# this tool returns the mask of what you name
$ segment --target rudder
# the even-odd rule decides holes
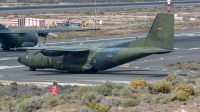
[[[171,50],[175,49],[174,48],[174,16],[173,14],[159,13],[158,13],[152,25],[151,29],[150,29],[147,37],[145,38],[139,39],[130,43],[130,47],[140,47],[161,48]]]

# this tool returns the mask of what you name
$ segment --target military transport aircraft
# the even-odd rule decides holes
[[[150,30],[147,37],[133,40],[127,40],[108,43],[91,44],[79,45],[75,44],[75,45],[62,46],[40,47],[36,47],[28,48],[30,47],[20,48],[21,49],[29,49],[27,52],[18,58],[18,62],[26,66],[30,67],[31,72],[37,70],[35,69],[53,68],[57,70],[65,70],[69,72],[73,72],[76,71],[86,73],[96,73],[100,70],[104,70],[109,69],[128,62],[153,54],[159,54],[168,53],[174,51],[174,15],[172,14],[159,13],[156,17]]]
[[[43,42],[44,44],[46,40],[46,36],[51,32],[66,32],[81,31],[94,30],[98,30],[100,29],[92,28],[55,28],[43,29],[25,28],[15,28],[14,30],[10,30],[1,24],[0,25],[0,43],[3,50],[10,50],[10,48],[23,47],[33,47],[37,45],[39,41],[37,35],[44,38],[44,42]]]

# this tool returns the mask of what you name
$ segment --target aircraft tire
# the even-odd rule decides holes
[[[90,70],[86,70],[84,71],[82,72],[84,73],[90,73]]]
[[[91,69],[91,73],[97,73],[98,71],[99,70],[93,69]]]
[[[36,71],[36,68],[34,67],[30,67],[29,70],[32,71]]]
[[[2,47],[3,50],[10,50],[10,48],[6,47]]]

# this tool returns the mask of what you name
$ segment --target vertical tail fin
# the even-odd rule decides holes
[[[0,25],[0,30],[10,30],[1,24]]]
[[[174,51],[174,16],[173,14],[159,13],[156,17],[150,30],[147,37],[145,38],[139,39],[135,41],[130,42],[130,47],[144,47],[157,48],[161,48]]]

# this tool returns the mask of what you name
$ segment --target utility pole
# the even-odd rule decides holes
[[[95,13],[94,20],[96,26],[96,0],[95,1]]]

